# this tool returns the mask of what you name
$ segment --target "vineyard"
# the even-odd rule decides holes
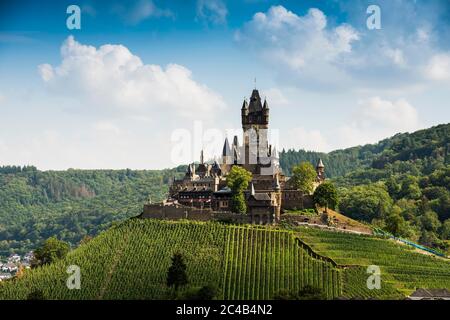
[[[415,252],[411,247],[387,240],[369,236],[335,232],[328,232],[315,229],[301,227],[297,229],[298,235],[302,240],[311,245],[316,252],[329,257],[341,265],[365,266],[376,265],[381,268],[382,290],[369,290],[361,285],[363,279],[367,279],[366,268],[349,268],[344,278],[344,295],[363,298],[372,297],[375,293],[384,297],[396,297],[399,293],[408,294],[418,288],[450,288],[450,260]]]
[[[340,271],[329,263],[313,258],[304,250],[298,246],[292,233],[284,231],[236,227],[226,228],[226,238],[225,270],[223,290],[223,298],[228,299],[270,299],[280,291],[298,292],[301,288],[307,285],[322,289],[328,298],[340,296],[341,281],[340,276]]]
[[[450,287],[450,264],[446,261],[415,253],[406,247],[381,239],[302,228],[294,230],[286,230],[263,226],[235,226],[209,222],[179,221],[175,222],[146,219],[131,219],[113,227],[69,253],[67,257],[51,265],[28,271],[19,279],[0,283],[0,299],[27,299],[30,293],[41,291],[46,299],[164,299],[172,296],[166,285],[166,275],[174,252],[181,252],[185,259],[189,284],[180,291],[181,297],[206,285],[217,288],[217,299],[271,299],[281,292],[297,292],[307,284],[320,289],[327,298],[345,297],[372,298],[401,298],[406,291],[415,287]],[[382,290],[367,290],[366,285],[367,276],[365,265],[376,264],[382,268]],[[66,288],[67,269],[72,264],[81,268],[81,290],[70,290]]]

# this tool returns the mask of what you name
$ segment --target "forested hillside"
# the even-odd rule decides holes
[[[381,141],[376,144],[371,144],[333,151],[329,153],[322,153],[310,151],[298,150],[283,150],[280,154],[280,164],[287,175],[291,174],[292,166],[304,161],[309,161],[316,164],[318,159],[322,158],[326,168],[327,177],[332,178],[345,175],[357,169],[366,168],[374,168],[383,169],[386,165],[399,161],[410,161],[414,162],[420,159],[427,159],[423,164],[424,173],[430,173],[435,167],[435,162],[449,164],[450,123],[411,133],[401,133]]]
[[[121,220],[139,214],[143,204],[150,196],[152,201],[161,201],[166,195],[169,179],[185,171],[183,167],[169,170],[141,171],[128,169],[124,170],[92,170],[40,171],[33,167],[9,167],[0,167],[0,257],[13,253],[23,253],[36,247],[42,241],[53,235],[76,246],[84,236],[93,236],[109,227],[114,220]]]

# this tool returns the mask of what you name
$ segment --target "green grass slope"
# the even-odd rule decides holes
[[[235,226],[209,222],[176,222],[153,220],[131,219],[113,227],[69,253],[66,258],[51,265],[26,272],[20,279],[0,283],[0,299],[26,299],[30,293],[40,290],[46,299],[162,299],[170,297],[170,293],[165,284],[166,275],[173,253],[179,251],[185,255],[189,284],[181,294],[209,285],[216,287],[218,299],[271,299],[278,293],[284,291],[296,292],[307,284],[321,288],[329,299],[343,296],[365,298],[400,298],[401,294],[397,289],[416,285],[450,288],[450,266],[447,262],[420,255],[384,240],[327,232],[320,235],[309,229],[284,230],[272,227],[256,226]],[[367,276],[364,265],[379,263],[383,271],[388,270],[391,277],[388,283],[383,283],[383,289],[376,291],[365,289]],[[78,265],[81,269],[81,290],[70,290],[65,286],[69,275],[65,272],[70,265]],[[313,249],[325,256],[331,256],[338,264],[355,264],[360,266],[350,268],[336,267],[333,262],[300,245],[298,237],[308,242]],[[426,275],[416,274],[424,270],[428,271]],[[386,250],[388,257],[379,254]],[[385,260],[393,259],[396,263]]]

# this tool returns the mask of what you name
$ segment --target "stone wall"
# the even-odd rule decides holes
[[[226,212],[214,211],[208,208],[204,209],[195,208],[177,205],[149,204],[145,204],[143,211],[139,217],[142,218],[151,218],[173,220],[185,219],[189,220],[204,221],[214,220],[217,221],[224,221],[236,223],[251,223],[251,218],[247,215],[236,214],[231,212]]]
[[[301,195],[301,193],[297,191],[293,191],[287,190],[282,192],[282,198],[282,206],[281,204],[282,210],[293,210],[298,209],[296,210],[309,209],[314,209],[313,198],[312,200],[312,195]]]

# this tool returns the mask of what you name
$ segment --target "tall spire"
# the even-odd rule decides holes
[[[226,138],[224,143],[222,155],[225,156],[231,156],[231,149],[227,138]]]
[[[200,163],[203,164],[204,164],[204,153],[202,148],[200,156]]]
[[[253,182],[251,184],[251,195],[254,196],[255,194],[255,190]]]

